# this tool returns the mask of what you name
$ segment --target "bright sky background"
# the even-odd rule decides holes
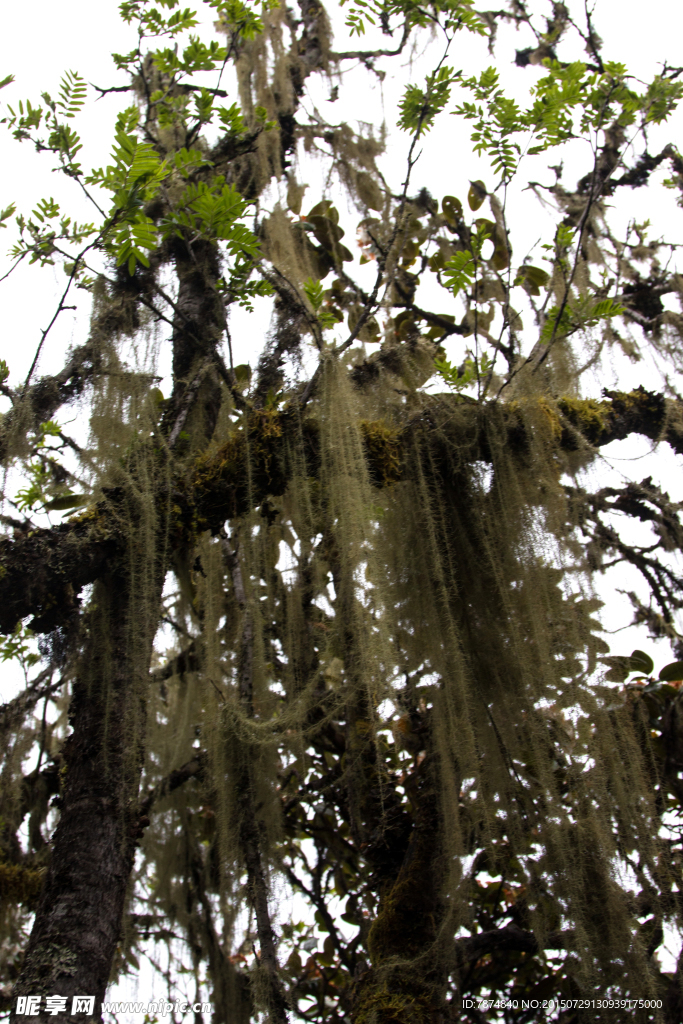
[[[33,0],[32,4],[5,3],[0,42],[0,79],[12,72],[17,81],[0,92],[0,111],[26,97],[36,102],[44,89],[56,97],[62,72],[70,68],[101,88],[126,83],[112,63],[110,51],[126,52],[136,44],[134,30],[120,21],[115,0]],[[402,182],[409,139],[395,128],[397,103],[408,81],[419,83],[434,64],[433,49],[427,58],[418,53],[377,63],[389,73],[384,82],[362,72],[347,75],[339,84],[339,100],[329,102],[331,85],[313,75],[304,105],[309,111],[313,103],[331,122],[386,122],[389,132],[388,150],[382,165],[396,191]],[[636,77],[649,80],[665,60],[674,65],[682,61],[683,5],[675,0],[650,0],[646,6],[629,0],[596,0],[594,23],[606,42],[603,57],[623,62]],[[23,263],[0,287],[3,316],[0,354],[10,366],[13,387],[22,380],[67,280],[59,267],[41,270]],[[76,184],[51,171],[50,155],[37,155],[29,143],[17,144],[0,125],[0,209],[12,202],[27,216],[40,198],[53,196],[78,221],[94,217]],[[448,193],[465,198],[470,178],[493,182],[486,165],[471,155],[467,130],[445,113],[425,140],[410,190],[412,194],[425,184],[437,199]],[[449,64],[470,74],[496,62],[505,87],[523,102],[539,71],[514,67],[514,50],[531,44],[531,37],[501,26],[494,58],[486,55],[486,42],[462,33],[450,54]],[[606,474],[610,466],[639,480],[651,473],[674,495],[682,497],[680,460],[674,460],[664,446],[655,456],[645,438],[611,444],[596,472]],[[116,112],[132,100],[117,93],[93,103],[95,91],[90,88],[87,105],[73,124],[85,142],[81,157],[86,168],[107,163]],[[652,234],[683,245],[683,210],[675,206],[672,194],[651,188],[629,192],[616,215],[624,228],[631,218],[652,220]],[[59,370],[69,345],[81,344],[87,336],[90,297],[75,291],[71,300],[79,309],[63,314],[50,335],[39,364],[39,373]],[[515,263],[519,263],[539,238],[550,240],[553,222],[529,192],[521,204],[510,204]],[[256,362],[268,327],[262,311],[250,319],[243,313],[232,316],[232,332],[236,362]],[[656,368],[647,360],[635,365],[615,357],[612,380],[595,381],[595,395],[603,384],[629,389],[641,383],[658,387]],[[665,126],[652,128],[649,149],[654,154],[670,141],[683,149],[683,112]],[[615,600],[602,616],[608,628],[623,626],[632,617],[628,603]],[[348,40],[339,18],[334,48],[340,50],[387,45],[386,39]],[[565,161],[568,184],[585,171],[588,157],[579,144]],[[629,631],[614,643],[615,653],[627,652],[636,645],[653,650],[643,631]],[[308,165],[298,177],[310,183],[303,212],[322,196],[313,170]],[[520,179],[552,183],[545,158],[540,158]],[[10,268],[5,254],[14,237],[14,228],[0,232],[0,276]],[[5,665],[0,681],[0,699],[8,699],[12,685]],[[196,3],[206,16],[205,39],[211,34],[211,10]],[[354,250],[354,221],[350,214],[346,242]],[[463,342],[452,340],[449,355],[455,359]],[[657,666],[670,659],[662,647],[656,657]],[[527,5],[532,10],[546,10],[546,5],[535,0]],[[578,48],[568,55],[581,60],[585,54]],[[666,177],[664,165],[653,181]],[[366,281],[375,273],[369,266]],[[632,586],[625,575],[622,586]]]

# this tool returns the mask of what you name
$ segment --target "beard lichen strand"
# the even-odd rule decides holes
[[[468,857],[482,858],[502,889],[514,860],[525,884],[513,917],[542,944],[559,931],[579,990],[592,995],[615,989],[643,999],[657,994],[652,967],[630,898],[616,876],[634,849],[652,913],[662,917],[648,880],[662,872],[652,799],[653,757],[643,707],[590,687],[597,650],[594,596],[580,574],[561,474],[590,459],[595,445],[628,431],[637,418],[652,439],[665,435],[680,447],[679,419],[667,415],[664,401],[643,392],[609,395],[610,403],[575,398],[577,368],[567,342],[557,343],[539,375],[519,373],[502,401],[474,407],[452,396],[397,398],[395,375],[353,390],[346,365],[325,353],[318,387],[302,423],[295,397],[287,409],[253,408],[216,438],[224,392],[214,371],[201,381],[189,415],[187,447],[172,456],[151,446],[144,394],[118,363],[112,336],[141,326],[131,294],[104,310],[104,371],[99,347],[57,385],[78,394],[82,375],[102,373],[93,405],[94,470],[105,484],[118,564],[101,571],[84,625],[72,707],[74,732],[65,745],[62,808],[50,867],[18,993],[105,992],[140,822],[135,807],[148,707],[153,708],[147,769],[151,782],[206,745],[207,769],[199,791],[184,789],[174,799],[184,838],[160,814],[144,849],[160,883],[153,899],[182,927],[197,965],[200,945],[207,949],[219,1020],[248,1018],[255,1009],[284,1024],[286,995],[277,964],[268,882],[290,853],[279,853],[282,765],[296,754],[305,779],[309,752],[329,754],[339,775],[325,783],[349,822],[347,848],[364,867],[371,916],[359,932],[373,963],[355,977],[351,1015],[357,1024],[423,1024],[448,1017],[448,986],[457,991],[471,971],[454,954],[454,935],[474,927]],[[328,27],[324,9],[314,0],[301,0],[299,25],[285,6],[267,13],[265,34],[241,45],[237,69],[243,109],[251,119],[258,103],[279,123],[279,132],[252,132],[255,149],[230,162],[226,175],[251,199],[286,170],[298,136],[314,144],[317,129],[295,124],[306,74],[327,66]],[[222,330],[216,246],[177,243],[178,301],[173,333],[174,392],[161,427],[168,437],[202,361],[212,358]],[[180,511],[175,571],[180,583],[179,618],[201,651],[193,670],[164,681],[164,694],[149,695],[148,664],[160,613],[172,477],[188,506]],[[346,125],[329,137],[344,187],[363,205],[383,205],[373,163],[381,143],[357,138]],[[308,240],[277,207],[263,231],[265,254],[297,283],[317,273]],[[240,899],[254,907],[261,961],[245,983],[227,958]],[[280,354],[295,347],[303,322],[295,309],[285,309],[270,360],[263,360],[256,406],[281,379]],[[385,762],[385,701],[393,702],[409,755],[394,772]],[[274,565],[286,530],[297,538],[299,562],[290,587]],[[569,711],[592,724],[579,758]],[[83,848],[77,891],[70,870],[68,844]],[[207,847],[200,849],[188,822],[203,817]],[[239,551],[215,537],[228,517]],[[66,944],[56,918],[73,911]],[[587,265],[580,264],[576,284],[586,287]],[[289,852],[301,838],[292,827]],[[564,569],[575,569],[571,590]]]
[[[433,421],[405,452],[405,478],[378,496],[370,484],[354,395],[344,369],[331,362],[323,370],[320,392],[321,500],[315,530],[322,524],[322,547],[334,577],[336,614],[327,648],[344,662],[343,698],[335,713],[346,726],[345,773],[354,840],[369,862],[380,844],[391,785],[373,754],[379,703],[396,693],[389,684],[393,664],[404,659],[403,672],[426,664],[438,682],[410,694],[414,703],[422,702],[435,757],[439,830],[448,863],[481,846],[499,867],[506,856],[522,857],[528,874],[527,919],[541,940],[561,919],[571,923],[566,942],[580,957],[583,985],[620,984],[649,995],[654,990],[643,949],[629,934],[629,903],[614,879],[617,845],[609,839],[616,809],[615,787],[624,791],[622,751],[629,748],[629,780],[638,796],[623,802],[620,828],[646,850],[649,824],[647,768],[627,712],[601,714],[602,748],[590,751],[597,764],[588,777],[568,760],[559,776],[549,739],[552,729],[563,729],[562,707],[580,706],[598,720],[601,705],[585,686],[577,656],[595,660],[593,601],[562,591],[561,539],[549,542],[548,530],[566,522],[555,423],[536,402],[520,403],[516,411],[526,442],[511,449],[505,413],[494,405],[480,412],[485,421],[472,431],[464,408],[444,400],[441,421]],[[356,984],[357,1019],[395,1019],[399,1001],[411,1000],[416,1015],[427,996],[405,994],[409,972],[385,971],[384,946],[370,939],[373,970]],[[434,943],[467,922],[467,881],[455,867],[444,871],[444,887],[432,913]],[[374,937],[380,936],[386,916],[407,913],[410,896],[400,868],[393,881],[386,873]],[[588,877],[600,878],[609,903],[607,924],[599,926],[585,892]],[[549,857],[536,866],[529,845],[533,835],[543,835]],[[476,472],[481,447],[493,469],[488,489]],[[465,778],[474,779],[477,801],[463,800],[461,785]],[[371,608],[359,573],[372,582]]]
[[[208,534],[201,541],[196,579],[205,591],[200,619],[208,647],[195,691],[186,688],[189,721],[200,719],[212,754],[209,785],[239,859],[253,843],[237,826],[254,807],[242,807],[234,786],[271,794],[277,783],[275,750],[305,745],[312,699],[301,700],[301,682],[292,678],[288,724],[302,740],[286,739],[262,719],[260,739],[249,744],[250,716],[235,657],[230,716],[215,695],[222,678],[218,625],[224,610],[242,617],[225,639],[232,650],[253,646],[259,699],[268,707],[264,617],[289,647],[301,644],[298,661],[311,665],[333,656],[343,661],[343,679],[327,715],[346,729],[345,777],[356,848],[376,872],[380,903],[368,939],[373,969],[356,981],[356,1019],[394,1019],[401,1006],[406,1021],[443,1005],[451,934],[468,923],[468,879],[459,877],[461,858],[479,848],[503,871],[505,859],[516,856],[526,865],[528,894],[523,914],[539,939],[566,920],[568,946],[578,957],[583,985],[627,984],[632,992],[651,993],[647,962],[637,940],[627,940],[631,913],[613,874],[620,841],[634,844],[650,862],[647,764],[629,710],[607,713],[582,682],[577,656],[585,657],[592,644],[591,601],[574,600],[560,589],[562,530],[566,524],[558,432],[541,403],[519,401],[512,413],[494,405],[475,412],[446,397],[433,404],[430,419],[408,431],[402,452],[402,474],[380,492],[371,483],[364,424],[378,424],[373,393],[353,392],[346,369],[331,359],[323,368],[319,395],[310,406],[318,440],[319,480],[312,486],[308,477],[310,429],[285,433],[300,478],[265,514],[244,514],[236,527],[244,542],[241,590],[232,571],[232,605],[225,604],[226,572]],[[411,784],[417,813],[397,865],[381,859],[396,786],[377,758],[378,707],[385,698],[400,699],[418,712],[434,752],[431,764],[431,853],[445,866],[434,872],[443,882],[424,921],[415,908],[409,870],[422,836],[419,772]],[[335,614],[322,649],[312,654],[312,630],[282,633],[267,537],[288,514],[311,546],[316,535],[335,582]],[[135,485],[144,511],[129,517],[125,496],[111,512],[129,543],[129,591],[148,595],[152,610],[161,588],[149,575],[156,562],[154,480],[144,481],[145,447],[129,430],[129,461],[140,453]],[[558,778],[548,731],[562,727],[561,707],[579,706],[599,724],[590,775],[568,764]],[[79,682],[82,727],[88,731],[98,710],[104,782],[117,769],[120,697],[113,682],[102,713],[101,693]],[[91,635],[92,664],[123,671],[131,658],[126,630],[132,612],[98,599],[100,628]],[[426,951],[394,961],[389,940],[393,922],[416,913],[415,928],[435,944],[432,981],[420,970]],[[599,879],[608,901],[606,922],[598,922],[584,889]],[[388,442],[401,430],[405,411],[382,400]],[[135,647],[148,658],[156,611],[133,619],[147,625]],[[133,792],[138,747],[128,744],[129,759],[122,791]],[[247,439],[244,470],[262,472],[259,447]],[[528,846],[534,834],[544,840],[547,860],[536,866]],[[250,587],[267,597],[266,605],[252,598],[249,631],[243,607]],[[120,840],[125,808],[118,805],[107,826]],[[69,765],[77,763],[67,747],[67,786],[62,831],[69,829]],[[119,465],[109,480],[126,493],[127,474]],[[516,418],[522,443],[510,444],[510,414]],[[464,779],[474,779],[475,801],[461,793]],[[132,852],[122,847],[119,877],[126,873]],[[97,647],[104,635],[115,649],[107,657]],[[484,459],[491,469],[487,487],[477,466]],[[558,705],[554,718],[539,711],[539,703]],[[248,483],[244,507],[257,501]],[[397,670],[409,681],[397,693]],[[53,870],[60,869],[58,832]],[[327,593],[327,583],[317,580],[318,596]],[[619,822],[618,839],[610,838],[614,820]],[[419,668],[431,680],[419,686]],[[255,860],[249,873],[258,881]]]
[[[344,664],[345,772],[352,835],[359,849],[368,845],[372,833],[383,818],[383,776],[376,748],[379,706],[388,691],[386,680],[391,658],[381,617],[381,604],[374,607],[379,620],[373,615],[374,591],[379,570],[374,542],[376,508],[365,455],[356,395],[351,386],[346,368],[335,357],[323,357],[320,391],[321,492],[324,496],[321,508],[323,549],[329,565],[334,587],[335,623],[331,648]]]
[[[248,122],[255,123],[254,110],[259,105],[266,110],[268,118],[277,121],[279,131],[262,132],[255,141],[254,150],[232,161],[229,170],[229,176],[245,199],[253,199],[261,196],[273,178],[278,179],[285,173],[296,150],[298,127],[295,118],[306,79],[312,72],[326,69],[330,30],[328,18],[323,6],[312,0],[298,0],[303,19],[298,23],[291,10],[283,5],[264,13],[264,33],[248,41],[240,41],[238,45],[236,67],[240,101]],[[285,43],[285,32],[292,37],[288,48]]]
[[[534,831],[543,836],[549,853],[545,869],[556,885],[556,911],[539,912],[540,895],[548,899],[541,876],[529,877],[529,917],[540,938],[552,924],[552,914],[576,920],[581,937],[585,984],[597,985],[599,979],[632,983],[638,977],[645,991],[653,991],[642,950],[634,943],[628,968],[614,968],[627,955],[624,940],[629,913],[625,896],[616,894],[613,878],[616,843],[609,838],[616,804],[606,798],[624,771],[620,751],[630,748],[629,773],[639,798],[623,802],[631,830],[638,824],[639,848],[647,849],[651,811],[647,809],[648,774],[627,719],[618,715],[620,740],[614,733],[614,714],[601,716],[604,743],[590,779],[575,766],[570,786],[582,798],[589,829],[573,820],[562,778],[553,762],[548,732],[553,725],[562,728],[561,707],[578,706],[599,721],[599,702],[580,684],[581,666],[570,662],[582,654],[594,663],[590,601],[573,600],[559,589],[561,546],[553,551],[532,512],[543,511],[546,526],[561,530],[566,521],[552,432],[533,403],[525,414],[525,434],[533,450],[511,453],[498,409],[490,408],[485,438],[493,472],[488,492],[472,477],[478,451],[466,446],[445,453],[436,429],[409,468],[421,477],[421,530],[411,531],[396,560],[397,569],[407,575],[413,587],[405,596],[423,600],[429,577],[421,536],[432,537],[432,580],[443,581],[435,603],[441,614],[433,617],[443,638],[453,632],[468,655],[462,683],[464,694],[454,685],[458,664],[442,668],[442,687],[435,699],[435,738],[439,744],[442,784],[447,780],[451,763],[458,770],[442,813],[456,850],[468,849],[467,818],[491,853],[506,831],[512,849],[521,854]],[[597,937],[587,925],[593,912],[586,903],[581,864],[573,844],[579,844],[610,880],[610,912],[615,930]],[[473,778],[479,805],[468,809],[458,798],[466,820],[459,820],[453,798],[463,777]],[[441,644],[427,626],[412,635],[425,643],[420,657],[433,659]],[[523,785],[516,772],[525,760],[535,767]],[[464,717],[469,715],[474,746],[467,749]],[[414,609],[408,621],[424,621]],[[536,801],[530,800],[529,782],[536,792]],[[601,779],[600,794],[590,790]],[[592,832],[584,847],[583,832]],[[548,715],[538,708],[552,705]],[[434,443],[441,451],[434,460]]]
[[[237,732],[226,730],[224,743],[231,740],[235,794],[233,805],[238,812],[237,834],[240,852],[247,871],[249,896],[255,917],[260,947],[259,966],[265,976],[264,983],[255,987],[265,989],[264,1003],[273,1024],[286,1024],[288,1019],[286,998],[279,972],[275,938],[269,906],[269,890],[262,848],[265,832],[260,807],[257,803],[258,784],[253,775],[262,760],[259,749],[243,741]],[[240,549],[234,547],[225,535],[222,539],[222,550],[231,577],[235,599],[241,611],[241,631],[236,667],[237,711],[249,721],[255,717],[255,662],[263,663],[262,636],[257,637],[260,616],[255,607],[254,598],[245,587]]]

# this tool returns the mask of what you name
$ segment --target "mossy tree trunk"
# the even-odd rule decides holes
[[[60,819],[53,837],[51,858],[17,989],[17,995],[63,996],[68,1000],[66,1011],[58,1019],[70,1019],[73,996],[95,996],[97,1009],[104,997],[121,932],[123,909],[137,842],[148,819],[141,818],[138,806],[138,789],[144,754],[145,712],[144,692],[156,621],[147,621],[141,635],[137,604],[131,600],[130,580],[124,571],[109,574],[97,582],[70,708],[70,721],[74,730],[63,747],[62,791],[59,799]],[[39,1019],[54,1020],[54,1016],[42,1013]]]

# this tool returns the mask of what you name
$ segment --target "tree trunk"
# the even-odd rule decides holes
[[[15,996],[41,996],[39,1020],[87,1020],[82,1013],[72,1015],[74,996],[95,996],[93,1016],[98,1020],[120,935],[127,887],[137,842],[148,819],[140,817],[137,798],[144,751],[145,712],[144,693],[156,623],[140,604],[150,606],[160,599],[161,585],[141,603],[132,591],[129,573],[114,572],[96,585],[81,661],[69,711],[73,732],[65,742],[60,819],[53,837],[53,851]],[[45,996],[66,996],[66,1008],[55,1016],[45,1013]]]

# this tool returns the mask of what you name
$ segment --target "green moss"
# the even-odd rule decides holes
[[[623,438],[633,431],[658,441],[665,421],[666,411],[665,401],[661,395],[646,391],[642,386],[629,392],[604,390],[605,400],[583,399],[564,397],[559,400],[558,406],[568,422],[573,426],[592,444],[603,444],[610,440]]]
[[[397,879],[382,893],[378,914],[369,932],[367,944],[372,961],[372,969],[363,981],[354,1007],[354,1024],[425,1024],[434,1020],[441,1000],[442,974],[438,964],[437,933],[443,909],[439,895],[439,842],[435,829],[435,811],[432,794],[425,790],[421,794],[421,821],[417,826]]]
[[[277,410],[250,410],[239,426],[221,446],[202,454],[195,463],[191,481],[191,490],[197,509],[197,528],[201,530],[212,524],[215,510],[222,520],[239,514],[246,503],[248,492],[281,493],[285,482],[282,471],[282,448],[284,429],[283,414]]]
[[[42,887],[44,871],[40,869],[5,863],[0,863],[0,903],[23,904],[31,908],[35,906]]]
[[[610,399],[613,417],[618,418],[628,424],[629,428],[644,434],[654,440],[658,439],[666,417],[666,405],[664,397],[660,394],[647,391],[640,385],[638,388],[629,392],[610,391],[604,390],[605,396]]]
[[[543,417],[543,421],[553,437],[556,438],[560,437],[562,433],[562,424],[556,408],[549,400],[542,395],[537,402],[538,408]]]
[[[96,503],[88,506],[81,511],[69,517],[68,522],[72,524],[83,524],[104,525],[106,518],[106,513],[100,503]]]
[[[354,1024],[429,1024],[434,1018],[434,1008],[425,996],[416,996],[395,990],[392,985],[392,992],[385,984],[378,987],[372,986],[362,993],[357,1001],[353,1016]]]
[[[385,486],[396,482],[401,479],[402,471],[402,447],[399,433],[381,420],[377,421],[363,421],[359,422],[366,456],[371,474],[375,483]]]
[[[392,888],[382,896],[378,915],[370,930],[368,938],[368,949],[374,965],[378,965],[393,956],[418,957],[435,940],[436,924],[429,894],[425,894],[425,872],[433,869],[432,859],[424,850],[418,850],[409,870],[401,875]]]
[[[558,402],[558,407],[569,422],[591,443],[596,443],[607,428],[611,411],[610,404],[592,399],[579,399],[571,397],[563,397]]]

